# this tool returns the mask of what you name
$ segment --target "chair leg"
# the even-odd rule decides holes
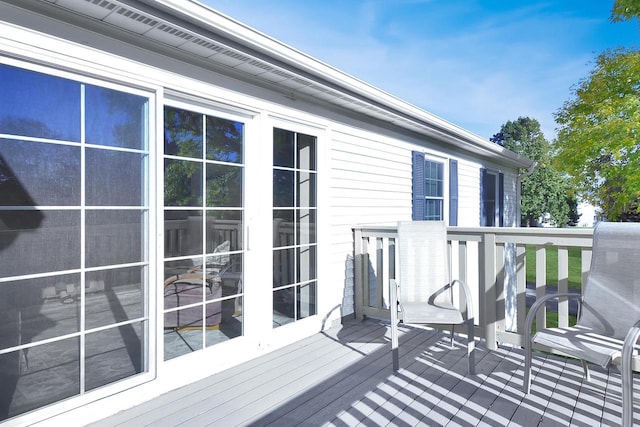
[[[590,382],[591,380],[590,371],[588,365],[588,364],[585,360],[581,360],[581,362],[583,369],[584,373],[584,377],[585,381]]]
[[[450,348],[453,349],[454,347],[454,325],[451,325],[450,336]]]
[[[468,339],[467,343],[468,363],[468,369],[469,375],[475,375],[475,347],[474,324],[474,320],[472,319],[467,320],[468,326]]]
[[[633,374],[631,358],[624,358],[623,356],[621,373],[622,381],[622,427],[633,427],[633,417],[634,413],[633,408]]]
[[[396,372],[399,370],[399,349],[398,330],[398,326],[397,321],[392,321],[391,326],[391,341],[392,357],[393,371]]]
[[[532,356],[531,341],[526,341],[525,344],[525,362],[524,371],[523,386],[523,390],[525,394],[529,394],[531,385],[531,374]]]

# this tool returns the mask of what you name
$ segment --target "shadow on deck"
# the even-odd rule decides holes
[[[608,371],[593,367],[591,383],[583,382],[581,365],[572,360],[551,356],[545,358],[543,372],[538,372],[544,356],[534,356],[533,387],[530,395],[522,393],[523,353],[520,349],[504,348],[489,352],[481,343],[477,352],[477,376],[467,376],[466,347],[460,345],[451,351],[448,346],[448,335],[437,330],[421,331],[401,328],[400,345],[400,372],[392,372],[388,324],[372,320],[361,322],[353,321],[169,393],[94,424],[98,426],[203,426],[268,425],[279,426],[430,425],[494,426],[513,425],[531,426],[544,425],[619,425],[621,414],[621,377],[615,368]],[[636,410],[636,422],[640,421],[640,411]],[[640,392],[636,386],[636,397]]]

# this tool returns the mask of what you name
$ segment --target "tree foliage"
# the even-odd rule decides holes
[[[620,220],[637,213],[640,196],[640,175],[638,171],[640,164],[640,50],[619,49],[606,51],[599,55],[589,76],[574,89],[573,97],[556,113],[555,118],[559,128],[555,146],[557,166],[571,175],[573,183],[581,196],[602,208],[605,215],[612,220]]]
[[[514,121],[509,121],[502,125],[500,132],[489,139],[538,163],[538,166],[532,174],[524,178],[522,182],[521,203],[521,225],[534,225],[543,214],[549,213],[553,222],[559,226],[565,226],[569,221],[569,215],[570,211],[567,182],[551,164],[550,151],[550,145],[541,131],[539,121],[528,117],[520,117]]]
[[[618,22],[629,21],[633,19],[638,19],[640,16],[640,0],[615,0],[612,10],[611,17],[610,17],[612,22]]]

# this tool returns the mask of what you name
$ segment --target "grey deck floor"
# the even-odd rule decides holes
[[[474,426],[478,425],[567,426],[619,425],[621,414],[621,385],[619,372],[614,368],[608,372],[594,367],[591,383],[583,382],[581,364],[560,357],[535,355],[532,392],[525,396],[521,390],[523,367],[523,353],[520,349],[504,348],[490,352],[480,343],[477,353],[477,375],[467,376],[466,345],[449,350],[447,335],[435,330],[423,331],[404,329],[400,339],[400,369],[395,375],[392,371],[388,324],[371,320],[350,322],[172,392],[98,422],[93,426],[232,426],[241,425],[264,426],[323,425],[346,426],[406,426],[421,425]],[[636,423],[640,423],[640,388],[636,379],[635,412]],[[544,371],[538,371],[543,362]]]

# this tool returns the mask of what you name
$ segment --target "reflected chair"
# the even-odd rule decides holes
[[[475,371],[474,354],[475,349],[473,308],[470,291],[466,284],[458,280],[450,281],[450,273],[446,224],[441,221],[398,222],[399,280],[390,279],[390,300],[392,351],[394,372],[399,369],[398,343],[398,322],[414,327],[425,328],[431,325],[440,327],[446,325],[451,327],[451,344],[453,348],[454,325],[467,324],[468,373],[473,375]],[[465,303],[464,309],[454,302],[454,290],[457,286],[460,291],[460,295]]]
[[[531,380],[532,348],[535,344],[544,350],[558,352],[581,360],[586,381],[590,380],[588,362],[607,368],[610,364],[621,365],[622,383],[622,420],[625,427],[633,424],[633,367],[639,360],[635,347],[640,333],[640,223],[601,223],[594,230],[593,247],[590,271],[581,295],[568,293],[547,295],[535,302],[527,317],[525,325],[525,366],[523,386],[525,393],[530,393]],[[538,311],[552,298],[578,298],[579,308],[577,325],[570,327],[546,328],[532,334],[532,325]]]

